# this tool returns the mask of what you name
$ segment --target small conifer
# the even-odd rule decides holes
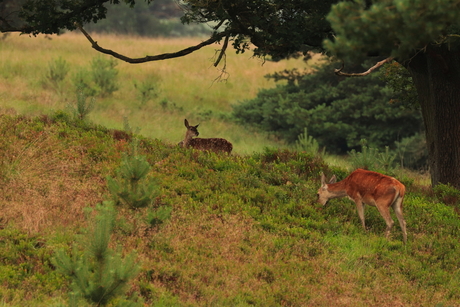
[[[123,258],[120,247],[115,251],[109,248],[109,243],[112,232],[115,219],[115,211],[111,202],[106,202],[102,205],[97,205],[98,214],[95,219],[93,230],[88,236],[89,240],[86,244],[74,245],[70,256],[64,250],[57,250],[52,262],[62,273],[70,278],[72,291],[70,294],[69,303],[70,306],[78,306],[82,298],[92,305],[97,306],[105,306],[116,301],[115,305],[132,306],[139,306],[136,302],[130,301],[123,298],[127,286],[129,281],[139,273],[139,267],[135,260],[136,255],[132,253]]]
[[[151,179],[147,178],[147,176],[151,169],[151,167],[145,156],[139,155],[137,153],[137,144],[134,139],[132,153],[124,153],[121,164],[117,171],[117,178],[107,177],[107,184],[114,201],[118,205],[125,205],[132,209],[146,207],[153,203],[155,196],[157,195],[158,189],[155,181]]]

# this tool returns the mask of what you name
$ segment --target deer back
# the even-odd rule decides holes
[[[189,141],[189,146],[195,149],[202,150],[207,150],[217,152],[224,152],[231,153],[233,146],[230,142],[222,138],[194,138]]]
[[[405,194],[405,186],[395,178],[378,173],[361,169],[357,169],[346,178],[337,184],[343,185],[348,196],[353,199],[360,197],[366,202],[366,200],[375,200],[376,202],[380,199],[385,198],[394,198],[399,197],[403,198]],[[334,189],[334,187],[329,186],[330,189]]]

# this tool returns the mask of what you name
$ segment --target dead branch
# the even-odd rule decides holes
[[[187,55],[204,47],[214,43],[222,38],[227,36],[229,33],[226,31],[218,33],[214,33],[209,39],[198,44],[176,52],[170,53],[161,54],[153,56],[147,56],[140,58],[131,58],[124,55],[118,53],[112,50],[103,48],[99,46],[97,42],[93,40],[91,36],[85,31],[81,25],[76,24],[77,28],[81,31],[91,44],[93,48],[99,52],[110,55],[116,58],[131,64],[136,64],[148,62],[155,61],[170,59],[180,57]]]
[[[346,73],[342,72],[343,67],[344,69],[344,64],[342,61],[342,67],[339,69],[335,69],[334,72],[335,74],[340,76],[355,77],[365,76],[371,73],[378,68],[394,59],[394,57],[389,57],[377,63],[366,71],[361,73]]]

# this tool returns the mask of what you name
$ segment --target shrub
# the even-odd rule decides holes
[[[134,81],[134,85],[135,89],[137,89],[138,93],[138,97],[142,105],[143,104],[144,104],[150,100],[155,98],[158,97],[158,91],[159,93],[158,86],[154,79],[150,78],[141,82],[138,82]]]
[[[43,83],[51,85],[55,90],[60,91],[61,87],[61,83],[65,78],[70,70],[69,65],[67,61],[61,57],[58,58],[48,63],[48,68],[47,72],[45,76],[45,82]]]
[[[426,170],[428,167],[428,152],[426,146],[426,140],[424,135],[418,133],[410,137],[404,138],[400,141],[395,142],[396,147],[395,150],[399,159],[400,166],[403,167],[415,170]]]
[[[150,211],[147,217],[149,225],[153,227],[159,226],[166,222],[166,221],[170,219],[172,211],[172,207],[170,206],[162,206],[154,210]]]
[[[302,133],[298,136],[298,140],[295,143],[295,149],[298,151],[304,151],[310,154],[315,156],[317,155],[324,156],[325,152],[325,147],[321,152],[318,142],[312,136],[308,135],[307,129],[305,126],[304,131],[304,133]]]
[[[394,171],[394,161],[397,155],[389,151],[389,146],[385,147],[385,151],[381,152],[377,149],[366,146],[366,140],[362,140],[362,152],[357,152],[353,150],[349,152],[350,162],[354,169],[358,168],[362,168],[368,170],[378,171],[386,173],[390,173]]]
[[[90,70],[82,68],[74,75],[73,82],[77,92],[81,92],[88,96],[95,96],[97,95],[103,97],[109,96],[114,92],[118,90],[118,86],[117,81],[118,71],[115,67],[118,63],[113,59],[107,60],[101,57],[96,57],[91,61]]]
[[[392,93],[379,78],[379,74],[374,74],[361,78],[346,78],[335,76],[332,72],[338,63],[331,62],[318,67],[312,72],[287,71],[267,76],[276,80],[287,81],[287,84],[279,84],[274,88],[261,90],[255,99],[245,101],[233,106],[232,116],[235,121],[242,124],[254,126],[284,139],[288,142],[294,143],[307,125],[309,134],[316,139],[321,147],[326,147],[329,153],[344,154],[350,150],[359,148],[361,139],[366,138],[372,147],[379,148],[387,146],[394,150],[394,142],[413,135],[419,132],[423,123],[419,110],[412,109],[401,103],[389,103]],[[362,70],[362,66],[356,69]]]
[[[77,93],[80,92],[84,94],[85,96],[89,97],[94,96],[97,94],[97,90],[94,88],[89,72],[86,68],[81,68],[81,69],[77,71],[73,77],[73,83]]]
[[[450,184],[437,184],[433,189],[434,192],[438,199],[444,203],[450,205],[457,205],[457,207],[460,203],[460,190],[457,189]]]
[[[95,83],[98,89],[98,94],[103,97],[111,95],[114,92],[118,90],[117,78],[118,70],[114,68],[118,63],[113,59],[105,59],[101,57],[97,57],[92,60],[91,65],[91,74],[93,82]]]

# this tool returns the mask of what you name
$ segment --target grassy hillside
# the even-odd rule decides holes
[[[112,245],[121,244],[124,253],[135,251],[141,268],[139,275],[130,283],[129,295],[137,293],[146,306],[459,306],[460,273],[458,263],[460,226],[457,206],[444,204],[457,203],[456,194],[447,188],[436,192],[414,185],[412,178],[401,178],[408,188],[405,204],[409,243],[404,247],[400,229],[396,224],[391,239],[386,240],[383,235],[385,224],[375,208],[369,208],[365,214],[369,231],[363,232],[353,204],[347,199],[334,200],[325,208],[314,203],[320,172],[336,173],[343,177],[346,173],[339,169],[330,170],[320,159],[303,154],[271,149],[251,155],[219,155],[182,149],[154,139],[140,138],[138,153],[145,156],[152,168],[148,176],[156,182],[158,193],[150,206],[135,210],[119,205]],[[85,209],[110,198],[105,177],[115,175],[124,153],[129,154],[133,137],[126,133],[74,121],[61,112],[48,115],[31,118],[20,116],[1,116],[0,184],[0,301],[2,306],[62,306],[67,300],[69,280],[55,269],[52,260],[56,250],[62,248],[70,254],[72,242],[87,242],[90,217]],[[163,224],[151,223],[155,208],[172,207],[172,216]]]
[[[280,142],[266,135],[261,135],[221,120],[221,115],[229,112],[232,105],[244,99],[254,98],[259,89],[275,86],[273,82],[262,77],[265,75],[288,68],[304,68],[308,66],[302,60],[292,60],[275,63],[252,58],[250,54],[237,55],[230,49],[227,53],[226,62],[222,61],[218,68],[213,66],[218,46],[209,46],[183,58],[135,65],[117,61],[119,90],[109,97],[95,99],[95,108],[89,117],[92,121],[110,128],[122,128],[125,117],[146,136],[160,139],[166,142],[177,143],[183,138],[185,131],[183,124],[184,118],[188,118],[191,124],[201,123],[201,137],[222,137],[228,139],[235,145],[234,150],[239,153],[250,153],[261,150],[266,146],[281,146]],[[0,41],[0,111],[19,114],[36,115],[65,109],[68,104],[76,100],[76,91],[73,80],[80,70],[89,70],[91,61],[96,57],[111,58],[94,51],[81,33],[68,33],[60,36],[46,36],[30,37],[13,34]],[[174,39],[156,39],[95,35],[94,39],[102,46],[133,57],[173,52],[199,43],[201,39],[182,38]],[[44,83],[50,64],[61,57],[68,62],[70,71],[60,86],[60,92]],[[148,84],[155,88],[157,96],[143,104],[139,96],[139,90],[134,85]],[[226,73],[222,74],[223,64],[226,64]]]

